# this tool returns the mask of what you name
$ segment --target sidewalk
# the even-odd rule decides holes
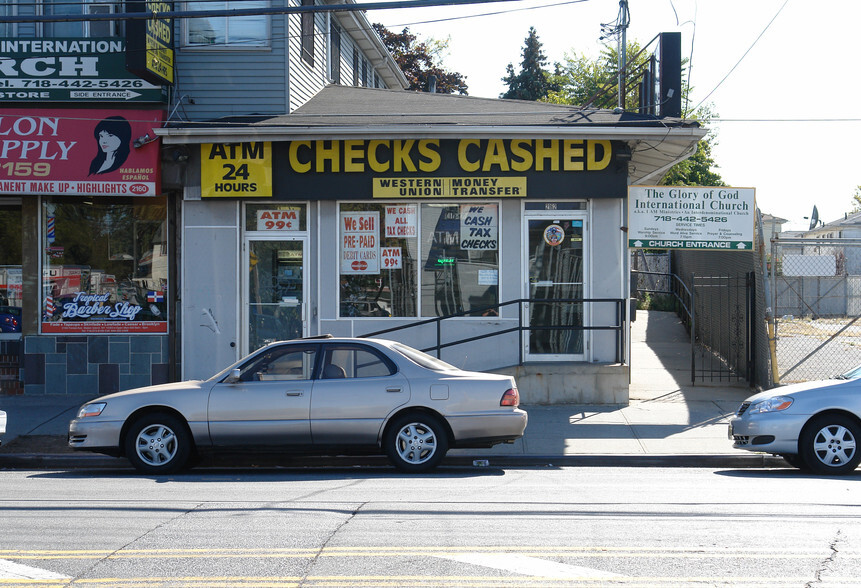
[[[514,443],[481,450],[469,449],[451,450],[444,464],[471,465],[475,459],[487,460],[490,465],[588,465],[706,467],[781,467],[786,464],[779,458],[733,449],[727,437],[727,422],[742,400],[753,393],[748,387],[730,386],[690,386],[690,353],[687,335],[674,314],[638,311],[632,330],[632,377],[629,406],[581,405],[523,406],[530,416],[525,436]],[[92,396],[22,396],[0,397],[0,408],[8,414],[7,432],[0,448],[0,468],[41,469],[129,467],[127,460],[68,450],[65,443],[68,423],[80,406]],[[383,464],[385,458],[355,458],[336,460],[311,460],[291,459],[289,465]]]

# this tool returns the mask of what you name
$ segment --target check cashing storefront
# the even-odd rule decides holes
[[[441,350],[441,358],[469,369],[499,369],[525,362],[567,362],[616,367],[627,391],[627,371],[620,361],[617,330],[545,330],[535,327],[618,325],[621,301],[628,298],[624,203],[628,182],[629,142],[616,125],[596,126],[557,122],[571,110],[556,106],[351,88],[329,87],[294,114],[252,122],[173,127],[158,131],[167,145],[184,145],[189,155],[181,227],[182,376],[202,377],[273,340],[321,334],[356,336],[449,315],[462,315],[441,324],[422,324],[386,335],[420,348],[511,329],[509,333]],[[464,110],[483,109],[488,124],[455,124]],[[531,327],[522,337],[516,330],[520,324]],[[696,134],[688,134],[684,145],[695,144]],[[542,124],[514,124],[530,117]],[[575,302],[571,299],[601,299],[607,302]],[[466,119],[482,120],[478,111]],[[601,388],[594,376],[589,387]],[[533,302],[506,304],[524,298]]]

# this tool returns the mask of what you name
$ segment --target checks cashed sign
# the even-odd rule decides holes
[[[736,251],[751,251],[753,246],[755,203],[755,188],[665,186],[633,186],[628,188],[628,244],[630,248],[684,249]]]

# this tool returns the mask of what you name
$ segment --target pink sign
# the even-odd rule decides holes
[[[161,127],[165,112],[158,110],[125,110],[3,109],[0,113],[0,194],[139,196],[154,196],[160,192],[159,171],[160,142],[155,140],[154,129]]]

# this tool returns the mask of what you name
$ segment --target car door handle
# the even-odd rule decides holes
[[[392,393],[398,393],[402,391],[402,388],[398,387],[390,387],[386,389],[387,392]]]
[[[286,392],[286,396],[293,397],[299,397],[303,396],[303,391],[295,390],[291,390],[293,391],[288,391]]]

